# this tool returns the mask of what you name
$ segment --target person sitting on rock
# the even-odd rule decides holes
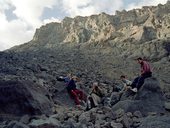
[[[112,91],[110,98],[110,104],[113,105],[117,103],[120,99],[121,97],[124,93],[125,91],[125,94],[128,89],[130,84],[131,85],[132,82],[127,79],[126,76],[122,75],[121,74],[120,78],[123,84],[124,85],[120,84],[116,84],[116,82],[113,86]]]
[[[123,87],[120,92],[122,93],[128,89],[129,88],[131,88],[132,81],[128,80],[126,76],[125,75],[121,75],[120,78],[123,84]]]
[[[147,78],[152,76],[152,73],[150,64],[146,61],[144,61],[140,56],[138,59],[137,57],[137,61],[141,66],[141,75],[139,77],[135,78],[131,86],[132,87],[132,91],[135,92],[137,92],[137,89],[138,91],[143,84],[144,84],[144,80]]]
[[[80,102],[86,102],[86,95],[83,93],[84,92],[76,88],[76,81],[79,79],[75,76],[74,75],[68,83],[66,88],[67,88],[68,93],[72,96],[75,101],[76,106],[79,107],[80,107]]]
[[[98,106],[98,104],[102,102],[102,97],[103,99],[104,95],[100,87],[99,87],[97,82],[94,82],[92,88],[92,90],[89,97],[87,98],[90,100],[91,104],[91,108]]]
[[[129,81],[125,75],[121,75],[120,77],[120,81],[121,80],[123,85],[119,90],[118,92],[117,90],[117,92],[113,90],[111,96],[111,103],[109,104],[113,105],[118,102],[118,101],[122,99],[127,98],[135,94],[133,91],[132,87],[131,86],[132,82],[130,80]]]

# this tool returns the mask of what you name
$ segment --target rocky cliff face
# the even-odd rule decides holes
[[[120,11],[122,12],[117,11],[115,15],[110,15],[103,13],[97,15],[93,15],[88,17],[84,17],[78,16],[74,18],[70,18],[66,17],[61,23],[51,23],[41,27],[41,28],[37,29],[32,41],[27,44],[14,48],[14,51],[18,51],[33,50],[49,48],[50,49],[56,49],[61,46],[65,45],[66,47],[71,46],[75,47],[75,46],[79,47],[82,51],[86,51],[86,49],[93,48],[97,49],[97,47],[104,48],[109,48],[112,53],[117,56],[126,57],[132,58],[138,56],[144,56],[151,59],[160,59],[169,55],[170,21],[170,14],[169,1],[164,5],[159,4],[158,6],[154,7],[144,7],[141,9],[136,9],[129,11]]]
[[[156,39],[164,39],[170,37],[169,31],[170,25],[170,15],[169,2],[165,5],[159,5],[155,7],[143,7],[142,9],[138,9],[129,11],[116,12],[116,15],[108,15],[104,13],[97,15],[93,15],[88,17],[84,17],[78,16],[73,19],[71,18],[66,18],[60,23],[51,23],[38,29],[37,30],[33,39],[33,41],[37,41],[41,43],[45,43],[48,47],[49,44],[64,43],[100,43],[109,41],[114,42],[122,42],[131,39],[137,41],[143,42],[150,41]]]
[[[155,104],[153,111],[157,110],[158,109],[166,115],[164,117],[161,116],[160,126],[170,126],[164,123],[164,120],[169,121],[169,119],[162,104],[164,100],[162,96],[162,90],[167,99],[165,100],[170,100],[170,78],[169,80],[170,62],[170,2],[164,5],[145,7],[141,9],[136,9],[129,11],[117,11],[115,15],[110,15],[103,13],[86,17],[78,16],[74,18],[70,18],[66,17],[61,23],[50,23],[36,30],[36,33],[31,41],[22,45],[14,47],[6,51],[0,53],[0,91],[3,94],[0,99],[6,107],[0,107],[0,114],[11,114],[22,115],[27,114],[30,116],[38,114],[45,114],[49,116],[53,112],[57,113],[51,117],[32,117],[27,119],[31,127],[44,127],[47,125],[42,122],[50,123],[48,127],[61,126],[61,122],[65,126],[71,127],[72,126],[78,127],[85,122],[90,127],[102,127],[106,126],[111,127],[139,127],[141,122],[143,127],[149,125],[147,121],[141,114],[138,106],[130,107],[137,102],[145,107],[145,104]],[[68,106],[73,106],[72,101],[66,93],[65,86],[56,80],[56,77],[60,75],[66,75],[69,71],[81,77],[82,83],[81,88],[88,94],[90,90],[91,83],[95,81],[99,81],[107,95],[111,93],[113,85],[119,83],[119,76],[123,74],[128,76],[132,80],[139,72],[139,66],[133,59],[137,57],[144,57],[150,62],[153,68],[153,75],[159,80],[161,88],[156,92],[151,89],[142,88],[144,90],[137,95],[138,99],[122,101],[117,104],[118,108],[122,103],[125,108],[124,110],[120,110],[113,111],[115,106],[111,108],[97,108],[89,112],[85,113],[78,111],[67,109]],[[141,113],[149,113],[150,108],[147,105],[146,108],[141,108]],[[8,95],[8,91],[3,91],[7,87],[16,94]],[[146,100],[140,96],[147,94],[150,99]],[[8,126],[21,125],[17,122],[13,122]],[[11,105],[15,108],[22,108],[15,112],[13,108],[9,109]],[[158,115],[155,117],[147,117],[151,120],[157,119]],[[19,97],[23,92],[25,97]],[[129,113],[125,110],[135,110]],[[0,119],[3,120],[5,118],[0,115]],[[101,119],[98,121],[97,116],[98,114]],[[114,114],[113,115],[109,114],[111,110]],[[154,90],[155,86],[157,84],[152,84]],[[143,122],[138,120],[142,118]],[[112,116],[117,113],[116,117]],[[24,103],[24,106],[19,104]],[[155,114],[153,112],[149,115]]]

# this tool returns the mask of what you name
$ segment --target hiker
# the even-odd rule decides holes
[[[132,88],[130,86],[132,82],[125,77],[127,76],[121,75],[120,78],[123,84],[124,85],[120,84],[118,85],[114,84],[110,98],[110,105],[114,105],[115,104],[119,101],[120,101],[120,100],[122,96],[123,95],[127,93],[127,91],[130,91],[128,90]]]
[[[115,101],[111,103],[113,105],[119,101],[119,100],[123,100],[128,98],[128,99],[132,97],[130,96],[132,96],[137,92],[134,92],[131,86],[132,82],[133,81],[128,80],[126,76],[125,75],[121,75],[120,78],[122,82],[123,86],[122,88],[116,96],[116,93],[112,93],[114,94],[112,98],[112,101]]]
[[[131,88],[132,81],[131,83],[130,79],[129,81],[125,75],[121,75],[120,78],[123,84],[123,87],[120,92],[122,93],[128,89]]]
[[[88,95],[88,103],[90,100],[90,108],[92,108],[98,106],[100,102],[101,104],[102,100],[102,97],[103,99],[104,95],[100,87],[99,87],[97,82],[94,82],[92,87],[92,91],[91,92],[89,97]]]
[[[79,79],[75,76],[73,76],[69,82],[68,81],[67,87],[66,87],[69,94],[74,98],[76,106],[79,107],[80,107],[80,103],[82,102],[86,102],[86,95],[80,90],[76,88],[76,81]]]
[[[132,87],[132,91],[137,92],[144,83],[144,80],[147,78],[152,76],[152,73],[150,64],[146,61],[144,61],[140,56],[138,59],[137,57],[137,61],[141,66],[141,75],[139,77],[135,78],[131,86]]]

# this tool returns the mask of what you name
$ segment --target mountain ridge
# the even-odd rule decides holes
[[[166,56],[169,52],[167,47],[170,37],[169,31],[170,25],[170,11],[169,7],[170,3],[168,0],[167,4],[163,5],[159,4],[158,6],[146,6],[141,9],[135,9],[128,11],[122,10],[124,11],[117,11],[115,15],[110,15],[103,13],[96,15],[89,16],[83,17],[79,16],[72,18],[67,17],[60,23],[50,23],[41,27],[37,29],[34,36],[32,40],[26,44],[21,45],[13,48],[10,50],[15,51],[34,50],[46,48],[49,49],[59,49],[56,47],[76,47],[82,50],[85,49],[89,49],[106,47],[114,50],[116,55],[120,55],[124,57],[129,56],[133,58],[137,56],[144,56],[150,59],[159,59]],[[140,49],[140,52],[137,52],[136,49]]]

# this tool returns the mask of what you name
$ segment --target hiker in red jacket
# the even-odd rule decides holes
[[[76,88],[76,83],[75,82],[79,79],[75,76],[73,76],[69,82],[68,81],[67,87],[66,87],[69,94],[74,98],[75,102],[75,103],[77,106],[78,108],[80,106],[80,102],[83,102],[84,101],[85,103],[86,99],[86,95],[83,93],[84,92]]]
[[[152,73],[150,64],[146,61],[144,61],[140,56],[138,59],[137,57],[137,61],[141,66],[141,75],[139,77],[135,78],[135,79],[132,84],[131,87],[132,85],[132,91],[137,92],[137,89],[138,91],[143,84],[144,84],[144,80],[147,78],[152,76]]]

